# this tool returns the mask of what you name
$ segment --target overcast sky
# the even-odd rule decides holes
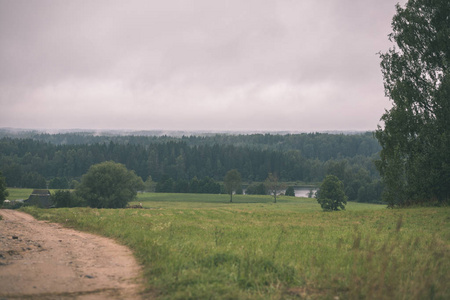
[[[26,128],[172,130],[251,130],[272,131],[375,130],[384,109],[390,108],[390,102],[385,96],[377,52],[387,50],[392,46],[388,39],[397,0],[190,0],[58,1],[0,0],[0,127]]]

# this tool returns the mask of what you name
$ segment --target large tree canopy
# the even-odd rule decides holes
[[[450,0],[409,0],[405,7],[397,6],[397,12],[392,21],[393,32],[388,36],[395,45],[387,52],[381,54],[381,66],[384,79],[385,93],[393,101],[393,107],[382,116],[384,127],[379,126],[376,135],[382,147],[381,154],[377,166],[385,183],[384,197],[390,206],[401,206],[421,202],[437,201],[442,202],[450,200],[450,76],[449,72],[450,62]]]
[[[122,208],[126,206],[128,202],[134,199],[137,194],[137,190],[143,188],[143,183],[141,178],[139,177],[132,171],[127,170],[124,165],[110,161],[91,166],[87,173],[82,177],[81,182],[76,191],[78,195],[85,199],[89,206],[95,208]]]

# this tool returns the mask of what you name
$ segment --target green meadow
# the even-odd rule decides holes
[[[275,204],[270,196],[252,196],[236,195],[230,204],[228,195],[143,193],[138,195],[137,201],[129,204],[142,203],[144,209],[105,209],[71,208],[51,209],[23,208],[38,218],[60,223],[70,227],[95,233],[113,238],[132,249],[137,259],[143,266],[143,274],[148,296],[164,299],[450,299],[450,208],[426,208],[388,209],[382,205],[349,203],[345,212],[322,212],[315,199],[283,197]]]
[[[34,189],[20,188],[8,188],[7,191],[9,195],[5,198],[7,199],[12,200],[24,199],[28,199],[33,190]]]

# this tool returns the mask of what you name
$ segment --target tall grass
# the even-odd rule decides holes
[[[138,202],[148,209],[99,210],[86,208],[46,210],[31,208],[25,210],[40,218],[59,222],[69,226],[111,237],[130,247],[138,260],[143,266],[148,290],[164,299],[298,299],[302,298],[321,299],[369,299],[450,299],[450,289],[448,283],[450,279],[450,208],[422,208],[395,210],[387,210],[384,206],[350,203],[346,211],[329,213],[322,212],[315,199],[283,197],[279,203],[273,204],[270,197],[233,197],[234,203],[227,203],[227,195],[144,194],[139,196]]]

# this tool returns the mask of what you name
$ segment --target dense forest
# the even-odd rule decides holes
[[[145,181],[150,177],[155,182],[164,182],[170,179],[176,182],[186,182],[195,179],[222,181],[227,171],[237,169],[241,174],[244,181],[248,183],[264,181],[269,173],[277,174],[280,180],[292,182],[315,183],[322,181],[326,174],[334,174],[344,182],[349,200],[369,202],[380,201],[381,185],[373,162],[381,148],[371,132],[351,135],[318,133],[304,134],[243,134],[239,135],[219,134],[200,136],[172,136],[104,135],[100,136],[90,133],[45,134],[36,132],[13,133],[2,131],[0,135],[0,169],[5,177],[8,187],[40,187],[50,184],[56,187],[80,179],[93,164],[110,160],[124,164],[128,169],[132,170]]]
[[[0,129],[0,138],[9,137],[23,139],[30,139],[38,141],[46,142],[57,145],[80,145],[107,144],[111,142],[118,144],[129,144],[147,146],[150,144],[162,144],[170,142],[184,142],[190,146],[213,145],[232,145],[238,147],[266,150],[276,150],[281,151],[300,150],[305,158],[312,159],[318,159],[324,161],[334,158],[345,157],[353,157],[358,155],[369,156],[379,152],[381,148],[371,132],[351,134],[308,133],[296,134],[205,134],[200,133],[196,135],[186,133],[186,135],[156,135],[159,132],[142,132],[142,135],[138,135],[138,132],[132,135],[122,135],[117,132],[104,133],[88,132],[61,133],[55,134],[42,133],[37,131],[22,131],[16,132],[4,129]],[[155,135],[144,135],[154,133]]]

